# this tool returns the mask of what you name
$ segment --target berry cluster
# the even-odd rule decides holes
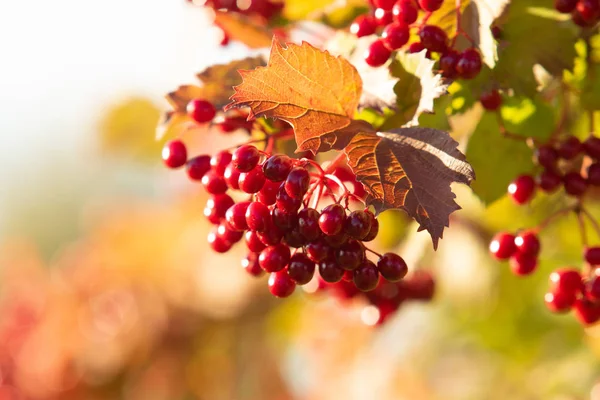
[[[567,194],[574,197],[582,197],[589,186],[600,186],[600,138],[591,136],[583,143],[574,136],[570,136],[561,142],[554,145],[543,145],[538,148],[535,155],[536,161],[543,169],[536,179],[530,175],[522,175],[516,178],[508,187],[508,193],[517,204],[526,204],[533,198],[538,188],[547,193],[555,192],[561,185]],[[588,156],[591,162],[585,170],[585,176],[581,174],[581,156]]]
[[[225,253],[236,243],[244,239],[248,252],[241,265],[254,277],[269,273],[268,285],[272,295],[285,298],[293,293],[297,285],[304,285],[316,279],[324,284],[342,288],[351,297],[363,292],[370,292],[389,283],[400,294],[389,295],[390,289],[382,289],[384,294],[368,297],[369,301],[379,309],[381,315],[396,309],[403,300],[431,298],[415,288],[423,286],[421,280],[398,283],[407,275],[408,268],[403,258],[394,253],[379,254],[367,248],[364,244],[376,238],[380,225],[374,214],[366,209],[350,210],[350,204],[354,205],[364,197],[365,192],[350,169],[334,161],[325,170],[316,162],[308,158],[294,159],[284,154],[270,154],[276,135],[270,135],[264,152],[249,142],[238,147],[233,152],[222,150],[211,156],[204,154],[189,158],[185,144],[178,139],[166,143],[162,154],[165,165],[170,168],[186,167],[189,178],[200,182],[210,195],[203,214],[214,227],[207,238],[211,248],[218,253]],[[187,109],[189,116],[199,123],[210,123],[216,114],[215,108],[207,100],[195,99],[190,102]],[[241,201],[235,201],[231,192],[238,192],[245,198]],[[318,210],[321,200],[327,200],[328,204]]]
[[[600,21],[600,0],[554,0],[554,6],[556,10],[562,13],[571,14],[572,21],[576,24],[582,27],[589,27],[594,25]]]
[[[489,246],[490,253],[498,260],[510,260],[511,270],[517,275],[522,276],[531,274],[536,269],[538,261],[538,256],[541,248],[539,239],[535,232],[530,230],[521,232],[516,235],[505,232],[501,232],[494,236]]]
[[[433,58],[433,52],[439,56],[439,68],[443,76],[450,79],[460,78],[471,79],[478,75],[482,66],[481,56],[477,50],[472,47],[460,52],[453,48],[458,36],[463,35],[472,43],[474,42],[459,27],[454,37],[450,40],[444,30],[437,26],[426,24],[431,14],[437,11],[442,7],[444,0],[381,0],[372,0],[371,5],[371,14],[359,16],[350,27],[350,31],[358,37],[376,34],[381,36],[371,44],[365,54],[365,62],[372,67],[378,67],[386,63],[394,51],[398,50],[408,44],[411,36],[409,31],[413,28],[417,29],[419,41],[411,43],[408,48],[408,52],[415,53],[426,49],[428,57]],[[421,13],[423,18],[418,18]],[[461,13],[457,12],[458,18]]]

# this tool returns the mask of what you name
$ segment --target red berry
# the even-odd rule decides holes
[[[274,224],[283,231],[286,232],[293,229],[297,227],[298,223],[298,217],[297,213],[293,212],[291,213],[284,210],[278,209],[280,208],[275,207],[271,212],[272,219]]]
[[[316,262],[320,262],[328,258],[332,251],[329,245],[328,246],[324,240],[319,240],[308,243],[306,247],[306,251],[307,255],[312,261]]]
[[[353,272],[353,281],[355,285],[359,290],[364,292],[372,290],[376,288],[379,280],[379,272],[376,266],[372,261],[366,260]]]
[[[247,231],[244,235],[246,245],[248,249],[252,252],[259,253],[266,248],[266,246],[260,239],[258,235],[258,232],[252,231]]]
[[[208,155],[200,155],[189,160],[186,164],[186,170],[189,178],[196,181],[200,181],[205,174],[211,169],[210,162],[211,157]]]
[[[307,169],[303,167],[294,167],[289,173],[284,184],[284,188],[288,195],[293,198],[298,199],[302,199],[304,195],[307,191],[309,186],[310,181],[310,177],[309,173]]]
[[[314,241],[321,235],[321,231],[319,225],[319,219],[320,215],[318,211],[312,208],[304,208],[298,212],[298,227],[299,233],[303,236],[309,241]]]
[[[267,272],[277,272],[284,269],[288,264],[290,260],[290,248],[282,244],[276,244],[266,248],[260,253],[259,258],[259,263],[262,268]]]
[[[257,166],[249,172],[244,172],[240,174],[238,182],[239,183],[239,187],[243,192],[251,194],[259,192],[265,184],[265,178],[261,166]]]
[[[554,3],[554,8],[558,11],[562,13],[571,13],[575,8],[578,2],[578,0],[555,0]]]
[[[210,246],[215,252],[220,253],[224,253],[231,249],[231,243],[230,243],[217,235],[216,229],[210,232],[207,239]]]
[[[585,288],[585,294],[586,298],[595,303],[600,302],[600,277],[597,275],[592,275],[586,283]]]
[[[234,190],[239,190],[239,177],[241,173],[241,172],[234,167],[233,164],[230,163],[225,169],[223,176],[229,188],[233,189]]]
[[[365,212],[369,218],[371,225],[369,232],[362,240],[364,242],[368,242],[373,240],[377,236],[379,229],[379,223],[375,216],[369,211],[365,211]]]
[[[562,313],[570,311],[574,304],[577,299],[575,295],[565,292],[549,292],[545,294],[544,299],[546,305],[549,310],[555,313]]]
[[[225,218],[227,210],[235,204],[232,198],[226,194],[218,194],[213,196],[208,199],[204,212],[205,217],[213,224],[218,224]]]
[[[336,253],[336,261],[343,269],[348,270],[353,270],[357,268],[363,261],[365,257],[365,251],[362,245],[357,240],[351,239],[342,244],[337,250]]]
[[[381,8],[377,8],[374,13],[374,19],[377,25],[382,27],[387,25],[393,22],[393,15],[391,10],[385,10]]]
[[[584,257],[585,261],[591,265],[600,265],[600,247],[589,247],[584,250]]]
[[[584,287],[581,275],[576,269],[559,269],[552,272],[549,277],[553,294],[554,293],[566,293],[575,296],[582,292]]]
[[[593,21],[589,21],[585,19],[584,18],[580,12],[576,9],[571,13],[571,15],[572,21],[577,25],[584,28],[592,26],[594,23]]]
[[[560,157],[564,159],[569,160],[574,158],[584,150],[583,146],[579,139],[573,136],[570,136],[559,145],[557,151]]]
[[[541,245],[536,233],[529,231],[519,233],[515,238],[515,244],[518,252],[530,255],[531,256],[537,256],[539,253]]]
[[[327,235],[332,236],[337,234],[341,232],[344,225],[344,221],[346,216],[344,208],[338,204],[331,204],[326,207],[322,210],[321,215],[319,219],[319,226],[322,232]]]
[[[283,231],[276,226],[272,221],[269,221],[267,227],[263,230],[256,233],[261,242],[267,246],[271,246],[275,245],[280,244],[283,237]]]
[[[231,160],[233,164],[239,171],[244,172],[248,172],[255,168],[258,163],[260,159],[260,154],[258,150],[255,146],[249,145],[244,145],[235,150]]]
[[[204,123],[208,122],[212,120],[216,114],[216,110],[213,104],[208,101],[201,99],[195,99],[188,102],[186,110],[188,115],[194,120],[199,123]]]
[[[397,22],[403,23],[409,25],[413,23],[417,20],[418,16],[418,9],[414,4],[412,0],[398,0],[392,9],[393,15]]]
[[[482,65],[481,57],[478,51],[473,48],[469,48],[460,54],[459,58],[456,65],[456,71],[459,76],[464,79],[472,79],[478,75],[481,69]]]
[[[453,78],[457,77],[456,66],[459,59],[459,53],[454,50],[450,49],[441,55],[439,62],[439,67],[441,71],[442,76],[449,78]]]
[[[358,38],[370,35],[375,33],[377,27],[377,23],[372,16],[364,16],[364,15],[356,18],[354,22],[350,25],[350,32],[357,36]]]
[[[548,169],[555,169],[559,156],[558,152],[550,145],[541,145],[536,151],[536,155],[535,155],[537,163],[542,166]]]
[[[422,9],[429,12],[432,12],[437,10],[440,9],[443,4],[444,0],[418,0],[419,4]]]
[[[285,232],[283,239],[282,239],[284,244],[288,245],[289,247],[298,248],[303,247],[307,244],[307,240],[300,234],[298,230],[295,229],[290,231]]]
[[[425,48],[421,42],[414,42],[410,44],[408,51],[410,53],[419,53],[425,49]],[[429,54],[426,55],[429,56]]]
[[[446,51],[448,38],[444,30],[434,25],[424,25],[419,31],[419,35],[420,41],[425,48],[431,51],[438,52],[442,52]]]
[[[586,299],[582,298],[576,300],[573,306],[576,318],[584,325],[590,325],[600,320],[600,304],[596,304]]]
[[[396,1],[397,0],[374,0],[373,2],[376,7],[379,8],[386,10],[391,10],[393,7]]]
[[[298,285],[303,285],[311,281],[313,277],[315,270],[315,263],[311,260],[303,253],[295,253],[291,258],[287,270],[289,277],[293,279]]]
[[[587,174],[588,176],[587,180],[589,184],[596,186],[600,186],[600,163],[597,162],[590,165],[587,170]]]
[[[281,298],[289,297],[293,293],[295,289],[296,285],[292,279],[288,275],[286,271],[278,271],[270,274],[268,281],[269,291],[275,296]]]
[[[382,255],[382,257],[378,260],[377,267],[381,275],[387,280],[391,282],[395,282],[399,281],[407,275],[408,269],[407,265],[403,258],[396,254],[388,252]]]
[[[264,274],[264,270],[260,266],[258,262],[258,253],[250,252],[242,259],[241,263],[242,267],[251,275],[256,277],[260,277]]]
[[[556,173],[550,170],[545,170],[540,174],[539,179],[539,185],[542,190],[547,193],[554,192],[562,183],[562,177]]]
[[[162,158],[165,165],[169,168],[175,169],[181,167],[186,164],[187,160],[187,150],[185,145],[182,141],[178,140],[174,140],[166,143],[162,150]]]
[[[528,275],[532,273],[536,269],[537,265],[537,257],[526,253],[517,252],[510,260],[510,266],[512,271],[515,275],[522,276]]]
[[[258,193],[257,200],[266,205],[271,205],[275,204],[278,191],[280,187],[280,183],[271,181],[266,179],[263,186]]]
[[[227,209],[225,216],[227,222],[230,228],[239,231],[243,231],[249,228],[248,227],[245,215],[249,206],[252,202],[247,201],[243,202],[237,203]]]
[[[530,201],[533,197],[535,193],[536,185],[535,180],[529,175],[521,175],[514,180],[508,187],[508,192],[516,203],[520,205],[524,204]]]
[[[385,45],[382,39],[378,39],[371,44],[367,50],[364,56],[367,64],[372,67],[378,67],[386,63],[390,56],[391,52]]]
[[[571,172],[566,174],[563,178],[564,186],[565,190],[569,195],[577,197],[581,196],[586,191],[587,187],[587,182],[579,173],[575,172]]]
[[[586,154],[595,159],[600,159],[600,138],[592,136],[591,136],[583,142],[583,148]]]
[[[231,244],[237,243],[243,236],[243,231],[234,230],[228,226],[228,224],[222,222],[217,228],[217,236],[221,238]]]
[[[516,252],[517,248],[515,244],[515,236],[511,234],[505,232],[501,232],[496,234],[492,240],[489,245],[489,251],[496,259],[501,260],[506,260],[513,256]]]
[[[280,182],[285,180],[290,172],[293,166],[292,159],[285,155],[275,155],[270,157],[264,162],[263,167],[263,172],[266,178],[271,181],[276,182]]]
[[[328,245],[334,248],[338,248],[345,244],[350,238],[343,230],[338,233],[334,235],[326,235],[325,234],[324,239]]]
[[[347,217],[345,221],[344,231],[351,237],[360,240],[367,236],[371,228],[371,219],[365,211],[359,211],[352,211]]]
[[[261,203],[257,202],[252,202],[248,207],[245,214],[248,227],[251,230],[260,232],[265,230],[269,225],[271,221],[271,217],[269,208],[265,205]]]
[[[283,210],[290,212],[296,212],[302,204],[302,200],[294,198],[289,195],[285,189],[284,184],[281,184],[276,196],[276,203],[277,207]]]
[[[206,191],[211,194],[222,194],[226,192],[228,188],[227,183],[222,175],[217,173],[214,169],[209,170],[203,177],[201,181]]]
[[[334,259],[328,258],[323,261],[319,263],[319,274],[324,281],[330,283],[334,283],[339,282],[342,278],[345,271]]]
[[[576,6],[576,10],[577,10],[584,21],[589,22],[593,22],[600,17],[600,0],[579,0]]]
[[[410,36],[409,29],[407,25],[399,23],[393,23],[387,26],[386,26],[381,36],[385,45],[391,50],[396,50],[400,48],[405,45],[408,41]]]
[[[227,151],[220,151],[211,158],[210,163],[212,168],[216,173],[220,175],[224,175],[225,170],[227,166],[228,166],[232,159],[232,154]]]
[[[484,108],[489,111],[495,111],[500,107],[502,102],[502,98],[498,90],[494,89],[487,92],[481,95],[480,100],[481,103]]]

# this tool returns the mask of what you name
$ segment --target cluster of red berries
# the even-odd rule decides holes
[[[521,232],[515,235],[505,232],[501,232],[495,235],[489,246],[490,253],[499,261],[510,260],[510,266],[513,273],[519,276],[529,275],[536,269],[538,261],[538,257],[540,250],[540,242],[536,233],[530,230]]]
[[[584,194],[589,186],[600,186],[600,138],[592,136],[582,143],[578,138],[571,136],[561,142],[554,145],[541,145],[536,152],[536,162],[544,168],[536,179],[530,175],[520,175],[508,186],[508,193],[517,204],[524,204],[529,202],[534,196],[538,187],[547,194],[555,191],[562,185],[569,196],[580,197]],[[585,177],[581,175],[579,157],[585,155],[589,156],[593,162],[586,169]]]
[[[407,51],[414,53],[426,50],[428,57],[432,58],[434,53],[439,54],[439,68],[443,76],[450,79],[458,78],[471,79],[478,75],[482,66],[481,56],[475,48],[469,48],[460,53],[453,49],[454,40],[450,41],[445,31],[438,26],[425,24],[429,15],[442,7],[444,0],[371,0],[372,10],[371,14],[359,16],[350,27],[350,31],[358,37],[379,34],[380,38],[376,40],[370,45],[365,54],[365,62],[374,68],[385,64],[393,52],[403,47],[410,41],[410,29],[414,27],[418,29],[419,41],[410,44]],[[417,23],[421,11],[424,16],[421,23]],[[457,31],[457,35],[463,33]]]
[[[594,25],[600,21],[600,0],[555,0],[554,5],[555,9],[560,12],[570,14],[574,23],[582,27],[588,27]]]

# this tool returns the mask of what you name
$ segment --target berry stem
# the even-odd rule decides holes
[[[594,111],[592,110],[588,110],[589,122],[590,127],[589,130],[590,131],[589,136],[594,136],[595,134],[595,126]]]
[[[381,258],[382,256],[381,254],[367,247],[363,244],[363,248],[364,247],[366,251],[368,251],[377,256]]]
[[[550,215],[545,219],[535,228],[532,230],[536,233],[538,233],[545,229],[553,222],[559,218],[573,211],[579,214],[580,204],[576,202],[576,204],[560,209]]]
[[[567,122],[569,115],[570,108],[568,92],[568,88],[565,83],[561,83],[560,93],[562,102],[561,107],[561,111],[560,118],[554,129],[550,135],[548,142],[551,143],[555,141],[560,135],[563,131]]]
[[[497,117],[498,125],[501,135],[508,139],[521,141],[529,144],[530,140],[534,144],[538,144],[536,140],[537,139],[530,138],[512,133],[507,130],[503,122],[503,120],[500,113],[498,112],[496,113]]]
[[[577,218],[580,232],[581,236],[582,243],[584,247],[587,247],[588,243],[587,234],[585,225],[584,216],[580,209],[577,213]]]
[[[580,207],[580,212],[587,217],[590,222],[592,225],[597,235],[600,237],[600,226],[598,222],[594,216],[585,208],[584,207]]]
[[[327,166],[324,171],[325,174],[332,174],[337,166],[345,160],[345,154],[344,152],[340,152]]]

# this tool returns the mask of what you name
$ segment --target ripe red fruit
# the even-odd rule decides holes
[[[320,215],[318,211],[312,208],[304,208],[298,212],[298,227],[299,233],[303,236],[309,241],[314,241],[321,235],[321,231],[319,225],[319,219]]]
[[[583,148],[586,154],[595,159],[600,159],[600,138],[593,136],[591,136],[583,142]]]
[[[506,260],[513,256],[516,252],[517,248],[515,244],[515,236],[509,233],[501,232],[496,234],[492,240],[489,245],[489,251],[496,259],[501,260]]]
[[[461,78],[466,79],[472,79],[476,77],[479,73],[481,69],[482,65],[481,57],[478,51],[474,48],[470,48],[461,53],[456,65],[456,69],[457,73]]]
[[[257,198],[258,201],[266,205],[272,205],[276,203],[276,198],[280,187],[280,183],[271,181],[266,179],[263,186],[258,193]]]
[[[279,182],[284,181],[287,177],[293,166],[292,159],[285,155],[273,155],[266,160],[263,164],[263,172],[266,178],[271,181],[275,182]]]
[[[237,243],[243,236],[243,232],[241,231],[234,230],[228,226],[228,224],[222,222],[217,228],[217,236],[222,239],[231,244]]]
[[[540,242],[536,234],[530,231],[525,231],[516,236],[514,241],[518,252],[534,256],[538,256],[541,247]]]
[[[376,266],[372,261],[366,260],[353,272],[353,281],[355,285],[359,290],[364,292],[374,290],[377,286],[379,279],[379,272]]]
[[[393,22],[393,15],[391,10],[385,10],[381,8],[377,8],[374,13],[374,17],[375,21],[378,26],[385,26]]]
[[[186,110],[188,115],[194,120],[199,123],[204,123],[208,122],[212,120],[216,114],[216,110],[214,106],[211,102],[201,99],[195,99],[190,101],[187,105]]]
[[[316,262],[320,262],[328,258],[332,252],[331,247],[323,240],[317,240],[309,243],[306,247],[306,251],[307,255],[312,261]]]
[[[500,107],[502,102],[502,98],[498,90],[494,89],[481,95],[480,100],[481,103],[484,108],[489,111],[495,111]]]
[[[565,140],[558,145],[557,151],[560,157],[564,159],[569,160],[574,158],[584,150],[583,146],[579,139],[573,136],[570,136]]]
[[[162,150],[162,158],[165,165],[169,168],[175,169],[181,167],[186,164],[187,160],[187,150],[185,145],[182,141],[178,140],[174,140],[166,143]]]
[[[533,197],[535,193],[536,185],[535,180],[529,175],[521,175],[514,180],[508,187],[508,192],[516,203],[520,205],[524,204],[530,201]]]
[[[536,269],[537,265],[537,257],[526,253],[517,252],[510,260],[510,266],[512,271],[515,275],[522,276],[528,275],[532,273]]]
[[[418,53],[424,50],[425,48],[421,42],[414,42],[410,44],[408,51],[410,53]],[[427,57],[429,57],[429,52],[427,52]]]
[[[343,230],[338,233],[334,235],[324,235],[324,239],[326,243],[330,246],[334,248],[338,248],[345,244],[350,238],[349,237]]]
[[[571,172],[566,174],[563,178],[564,186],[565,190],[568,194],[573,196],[578,197],[584,194],[587,188],[587,182],[579,173],[575,172]]]
[[[549,292],[545,294],[544,299],[546,305],[549,310],[556,313],[562,313],[570,311],[574,304],[577,299],[575,295],[565,292]]]
[[[591,265],[600,265],[600,247],[589,247],[584,250],[584,257],[585,261]]]
[[[448,38],[444,30],[437,26],[433,25],[424,25],[419,31],[419,35],[420,41],[425,48],[431,51],[438,52],[442,52],[446,51]]]
[[[554,8],[558,11],[562,13],[568,13],[572,12],[575,8],[578,2],[578,0],[555,0],[554,3]]]
[[[282,298],[288,297],[294,292],[296,285],[292,279],[288,275],[286,271],[278,271],[280,272],[271,273],[268,280],[268,284],[271,294],[277,297]]]
[[[340,281],[344,275],[345,271],[334,259],[328,258],[319,263],[319,274],[324,281],[330,283],[335,283]]]
[[[380,8],[386,10],[391,10],[393,7],[396,1],[397,0],[374,0],[373,2],[375,6],[375,7]]]
[[[562,183],[562,177],[556,173],[550,170],[544,170],[540,175],[538,181],[539,186],[544,192],[549,193],[554,192]]]
[[[377,23],[372,16],[364,16],[364,15],[356,18],[354,22],[350,25],[350,32],[357,36],[358,38],[369,35],[374,34],[377,28]]]
[[[220,151],[213,155],[210,160],[210,164],[212,168],[216,173],[220,175],[224,175],[225,170],[227,166],[228,166],[232,159],[232,154],[227,151]]]
[[[302,200],[291,197],[285,190],[284,184],[281,184],[276,196],[276,203],[277,207],[283,210],[290,212],[296,212],[302,204]]]
[[[377,267],[381,275],[387,280],[391,282],[395,282],[399,281],[407,275],[408,269],[407,265],[403,258],[396,254],[388,252],[388,253],[383,254],[381,258],[377,261]]]
[[[344,225],[345,217],[345,209],[341,205],[337,204],[331,204],[323,209],[319,218],[319,226],[322,232],[326,235],[332,236],[337,234],[341,232]]]
[[[417,20],[418,16],[418,8],[414,4],[412,0],[398,0],[392,9],[392,13],[396,21],[409,25],[413,23]]]
[[[266,248],[260,253],[259,258],[259,263],[262,268],[267,272],[277,272],[285,268],[288,264],[290,260],[290,251],[289,247],[282,244],[276,244]]]
[[[267,227],[263,230],[256,233],[261,242],[268,246],[276,245],[280,243],[283,237],[283,231],[279,228],[270,220]]]
[[[311,260],[303,253],[295,253],[291,258],[287,270],[289,277],[293,279],[298,285],[303,285],[311,281],[313,277],[315,270],[315,263]]]
[[[255,146],[249,145],[242,145],[234,152],[231,160],[233,164],[239,171],[244,172],[248,172],[255,168],[258,163],[260,159],[260,154],[258,150]]]
[[[280,209],[276,207],[271,211],[272,220],[275,225],[280,229],[285,232],[293,229],[297,227],[298,223],[298,214],[294,212],[290,213],[284,210]]]
[[[377,236],[379,229],[379,223],[377,219],[375,218],[374,214],[369,211],[365,211],[365,212],[369,218],[371,225],[369,232],[362,240],[364,242],[368,242],[373,240]]]
[[[200,155],[189,160],[186,164],[186,171],[188,176],[191,180],[200,181],[205,174],[211,169],[210,162],[211,157],[208,155]]]
[[[600,277],[597,275],[592,275],[586,283],[585,288],[585,295],[587,299],[596,303],[600,302]]]
[[[226,194],[218,194],[210,197],[207,201],[206,206],[204,210],[204,214],[207,219],[213,224],[218,224],[225,218],[227,210],[234,205],[234,201],[231,197]]]
[[[369,66],[374,67],[378,67],[386,63],[390,56],[391,52],[385,45],[382,39],[378,39],[371,44],[365,53],[365,61]]]
[[[436,10],[440,9],[443,4],[444,0],[419,0],[419,6],[424,10],[430,12],[436,11]]]
[[[307,191],[309,186],[310,181],[310,177],[309,173],[307,169],[303,167],[294,167],[289,173],[284,184],[284,188],[288,195],[293,198],[298,199],[302,199],[304,195]]]
[[[363,261],[365,256],[365,251],[362,245],[357,240],[351,239],[340,246],[336,251],[336,261],[343,269],[348,270],[353,270],[357,268]]]
[[[212,250],[218,253],[224,253],[231,249],[232,244],[227,241],[221,237],[218,236],[216,229],[213,229],[208,235],[207,240]]]
[[[582,292],[584,285],[579,271],[571,268],[559,269],[552,272],[549,277],[551,285],[551,289],[553,293],[567,293],[574,296]]]
[[[247,224],[249,229],[255,231],[264,231],[269,225],[271,221],[271,217],[269,209],[266,205],[258,202],[252,202],[248,207],[245,215]]]
[[[357,210],[359,211],[354,211],[349,214],[345,221],[344,232],[353,238],[361,240],[369,233],[371,226],[371,219],[365,211]]]
[[[593,22],[600,17],[600,0],[579,0],[576,6],[576,10],[577,10],[584,21],[589,22]]]
[[[307,240],[301,235],[297,229],[285,232],[282,242],[290,247],[297,248],[303,247],[307,244]]]
[[[217,173],[214,169],[209,170],[203,177],[201,181],[206,191],[211,194],[222,194],[226,192],[228,188],[227,183],[222,175]]]
[[[252,231],[247,231],[244,235],[246,245],[248,249],[252,252],[259,253],[266,248],[266,246],[260,239],[258,235],[258,232]]]
[[[554,169],[559,158],[559,154],[552,146],[548,145],[541,145],[536,151],[535,157],[538,164],[548,169]]]
[[[580,12],[576,9],[571,13],[572,22],[581,27],[589,27],[593,25],[594,23],[593,21],[589,21],[585,19],[584,18]]]
[[[596,304],[584,298],[576,300],[573,307],[576,317],[582,324],[586,325],[590,325],[600,320],[600,304]]]
[[[249,252],[241,261],[242,266],[246,272],[253,276],[258,277],[262,276],[264,274],[264,270],[260,266],[258,262],[258,254],[253,252]]]
[[[587,170],[587,176],[588,174],[587,180],[589,184],[596,186],[600,186],[600,163],[597,162],[590,165]]]
[[[240,174],[238,182],[239,183],[239,187],[243,192],[251,194],[259,192],[265,184],[265,178],[261,166],[256,166],[248,172],[244,172]]]
[[[396,50],[400,48],[405,45],[408,41],[410,36],[409,29],[407,25],[399,23],[392,23],[385,28],[381,36],[385,45],[391,50]]]
[[[225,169],[223,176],[229,188],[236,190],[239,190],[239,177],[241,173],[239,170],[238,170],[230,163]]]
[[[441,71],[442,76],[449,78],[453,78],[457,77],[456,66],[459,59],[459,53],[454,50],[450,49],[445,52],[441,55],[439,62],[439,67]]]
[[[230,228],[239,231],[243,231],[249,228],[248,227],[245,215],[248,208],[251,203],[250,201],[243,201],[235,204],[228,209],[227,210],[225,216],[227,222]]]

